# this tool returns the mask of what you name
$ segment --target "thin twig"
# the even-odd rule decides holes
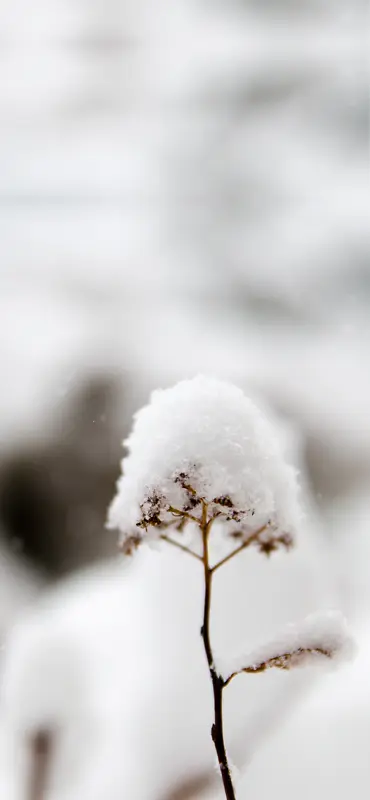
[[[169,506],[168,509],[174,516],[179,517],[184,517],[194,522],[195,522],[198,526],[200,522],[199,518],[196,517],[183,510],[177,509],[172,506]]]
[[[245,549],[256,541],[261,533],[268,527],[264,525],[256,531],[246,540],[237,548],[222,559],[218,562],[210,569],[213,574],[217,569],[225,564]]]
[[[164,534],[160,535],[161,540],[162,540],[178,548],[192,556],[198,560],[202,562],[203,560],[201,556],[186,546],[176,541]]]

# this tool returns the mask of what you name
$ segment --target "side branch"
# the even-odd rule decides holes
[[[211,572],[213,573],[241,552],[252,544],[257,541],[258,537],[266,530],[267,526],[268,525],[264,525],[257,530],[252,534],[238,547],[218,562],[211,568]]]
[[[200,524],[200,520],[196,517],[189,513],[183,510],[177,509],[170,505],[169,507],[168,505],[168,511],[174,515],[172,516],[178,517],[185,518],[190,520],[194,522],[198,525]]]
[[[173,546],[192,556],[196,559],[202,562],[203,561],[202,557],[186,546],[166,535],[162,534],[160,537],[160,539]]]
[[[322,647],[308,648],[299,647],[290,652],[286,652],[269,658],[269,659],[244,667],[230,674],[228,678],[224,680],[224,686],[226,686],[237,676],[243,673],[250,674],[254,674],[261,673],[269,669],[274,668],[282,670],[288,670],[298,666],[316,656],[328,658],[333,658],[334,653],[328,649],[320,648]]]

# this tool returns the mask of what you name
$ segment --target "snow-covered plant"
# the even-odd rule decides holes
[[[201,564],[204,577],[204,602],[201,634],[213,690],[214,718],[211,733],[227,800],[235,800],[236,796],[225,743],[223,719],[223,692],[233,679],[241,673],[259,673],[270,668],[288,669],[313,660],[331,659],[347,650],[348,638],[341,614],[331,613],[310,617],[299,627],[290,627],[273,643],[250,655],[216,662],[210,635],[210,621],[213,579],[220,568],[248,547],[256,547],[267,556],[279,549],[289,550],[293,545],[300,519],[297,482],[294,470],[285,463],[279,438],[270,423],[240,389],[227,383],[201,376],[181,382],[168,390],[154,391],[150,403],[136,414],[133,431],[125,443],[129,451],[122,463],[122,475],[117,486],[117,493],[109,512],[108,526],[120,529],[122,551],[129,555],[144,542],[170,544],[189,554]],[[215,543],[222,549],[214,559]]]

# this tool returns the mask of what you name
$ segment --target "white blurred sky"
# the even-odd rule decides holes
[[[2,1],[0,95],[0,356],[7,380],[2,400],[7,424],[17,408],[15,429],[30,409],[40,408],[40,395],[51,392],[49,380],[63,383],[69,371],[115,362],[159,377],[202,369],[229,373],[251,372],[268,357],[266,331],[272,329],[274,342],[282,326],[251,315],[247,305],[237,306],[253,292],[290,306],[299,317],[330,318],[338,305],[332,298],[341,277],[368,256],[365,44],[361,32],[367,14],[363,3],[318,3],[284,4],[226,3],[186,2],[104,2],[38,1],[31,9],[22,0]]]

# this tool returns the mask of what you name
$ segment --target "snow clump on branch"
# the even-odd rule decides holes
[[[355,644],[350,632],[346,621],[341,612],[332,610],[311,614],[298,624],[290,624],[272,641],[247,654],[243,653],[233,657],[217,658],[217,669],[227,683],[235,676],[242,673],[260,673],[272,668],[284,670],[306,665],[320,663],[326,659],[338,664],[352,659],[356,650]]]
[[[290,545],[300,517],[295,471],[285,462],[279,437],[271,424],[240,388],[225,382],[203,376],[180,382],[170,389],[153,391],[149,404],[136,413],[133,430],[124,444],[129,452],[122,462],[122,475],[117,484],[117,493],[109,511],[108,526],[121,530],[123,551],[130,552],[149,534],[151,538],[160,538],[162,528],[194,521],[199,522],[205,504],[211,516],[226,521],[225,531],[242,541],[261,528],[260,546],[268,548],[269,535],[274,536],[274,541],[286,546]]]

